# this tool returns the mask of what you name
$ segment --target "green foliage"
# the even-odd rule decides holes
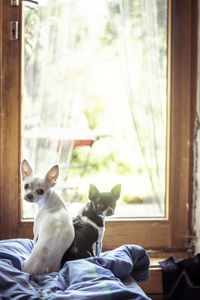
[[[112,15],[119,14],[120,14],[120,5],[118,1],[112,0],[108,2],[109,10]]]
[[[115,29],[111,25],[111,23],[107,21],[105,25],[105,31],[103,36],[101,38],[100,36],[101,43],[102,41],[102,46],[110,46],[117,37],[117,33]]]
[[[109,16],[102,15],[99,22],[95,22],[94,18],[88,17],[80,7],[81,2],[71,1],[52,1],[47,5],[41,6],[37,14],[32,10],[26,14],[24,32],[25,42],[24,77],[26,114],[32,117],[38,116],[42,125],[53,127],[60,126],[66,128],[73,122],[74,105],[81,106],[78,119],[79,130],[82,130],[80,119],[87,119],[86,129],[102,131],[112,131],[124,137],[123,142],[114,137],[100,140],[94,144],[85,176],[104,172],[119,176],[141,174],[149,168],[151,173],[155,175],[155,164],[164,169],[165,145],[165,125],[162,117],[165,113],[165,96],[166,52],[166,12],[167,0],[158,0],[154,2],[156,9],[151,11],[156,17],[148,12],[150,1],[130,0],[114,1],[114,0],[107,1]],[[81,163],[85,162],[89,150],[86,146],[73,149],[71,163]],[[129,101],[133,107],[132,124],[125,128],[131,109],[123,110]],[[128,150],[130,143],[125,139],[129,134],[134,140],[134,147]],[[81,173],[80,169],[72,170],[73,176],[77,176]],[[136,201],[136,196],[129,198],[124,197],[125,201]],[[133,156],[137,156],[137,161],[133,166],[131,162]],[[46,153],[44,149],[40,161],[45,159]],[[157,32],[153,27],[157,21]],[[160,129],[161,119],[164,130]],[[75,103],[77,98],[80,98],[80,102]],[[29,152],[38,151],[39,147]],[[142,146],[138,151],[139,142]],[[62,12],[66,10],[66,15]],[[151,23],[152,27],[147,26]]]
[[[98,127],[99,123],[100,123],[102,118],[102,114],[104,113],[104,109],[103,104],[101,99],[98,95],[91,93],[85,102],[84,109],[83,111],[86,117],[88,124],[89,129],[93,130]]]
[[[122,199],[125,204],[141,204],[143,203],[143,199],[139,196],[128,194],[130,195],[124,195],[123,194]]]

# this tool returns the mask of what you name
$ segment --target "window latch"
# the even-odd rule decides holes
[[[17,40],[18,38],[18,21],[11,21],[10,24],[10,39],[13,40]]]
[[[19,4],[19,0],[11,0],[11,6],[18,6]]]

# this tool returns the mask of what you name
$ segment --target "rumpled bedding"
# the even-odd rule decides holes
[[[66,262],[62,269],[58,272],[35,276],[22,272],[21,268],[24,261],[30,254],[34,245],[33,241],[28,239],[12,239],[0,241],[0,299],[48,299],[93,300],[110,300],[114,299],[125,300],[143,300],[150,299],[143,291],[135,281],[147,281],[149,273],[149,259],[145,250],[139,246],[133,245],[128,245],[122,246],[114,250],[102,253],[100,257],[93,257]],[[130,284],[130,277],[133,281],[133,285]],[[129,284],[126,286],[127,281]]]

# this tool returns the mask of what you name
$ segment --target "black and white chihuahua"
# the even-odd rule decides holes
[[[110,192],[106,192],[100,193],[96,187],[91,183],[89,191],[89,200],[79,213],[73,220],[73,223],[75,231],[75,238],[70,247],[65,253],[62,258],[61,267],[63,266],[66,261],[84,258],[94,256],[93,246],[96,242],[95,255],[100,256],[102,245],[102,241],[105,228],[105,217],[113,215],[115,210],[116,205],[116,201],[119,199],[121,191],[121,185],[119,184],[113,187]]]

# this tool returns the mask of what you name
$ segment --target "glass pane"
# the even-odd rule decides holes
[[[24,6],[23,83],[22,119],[22,157],[28,159],[36,174],[44,175],[53,164],[60,163],[60,177],[56,187],[63,196],[71,214],[75,215],[80,208],[88,199],[89,183],[95,184],[100,191],[110,191],[115,184],[121,183],[122,189],[120,200],[118,200],[115,217],[147,218],[165,216],[166,117],[167,23],[167,0],[65,0],[39,1],[38,9]],[[23,203],[23,218],[33,217],[36,208],[29,203]]]

